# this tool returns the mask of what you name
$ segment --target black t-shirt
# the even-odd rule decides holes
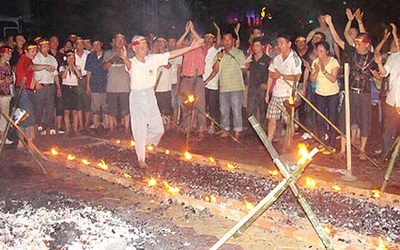
[[[12,54],[11,58],[9,62],[12,67],[16,66],[17,62],[18,64],[19,59],[22,54],[23,53],[21,53],[16,49],[14,49],[12,53]]]
[[[371,88],[374,83],[372,73],[371,75],[371,70],[375,70],[378,68],[374,60],[374,54],[370,51],[363,55],[357,53],[355,48],[347,43],[345,43],[345,49],[346,57],[348,61],[350,68],[350,87],[352,88],[359,89],[363,92],[371,92]]]
[[[249,88],[258,87],[263,83],[267,83],[268,77],[268,69],[270,61],[270,59],[264,52],[262,56],[258,61],[255,61],[254,53],[252,56],[252,60],[250,64],[249,71],[250,71]]]

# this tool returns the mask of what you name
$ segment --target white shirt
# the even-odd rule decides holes
[[[181,56],[168,60],[171,65],[170,70],[169,68],[170,79],[172,84],[176,84],[177,82],[178,77],[177,73],[178,65],[182,65],[182,61],[183,57]]]
[[[400,52],[396,52],[396,53],[391,54],[388,58],[387,62],[385,63],[384,67],[387,72],[387,75],[390,74],[389,79],[389,89],[388,94],[386,99],[386,103],[391,106],[396,107],[400,107],[400,65],[399,67],[400,59]]]
[[[69,86],[78,86],[78,79],[75,73],[76,72],[68,72],[66,76],[66,78],[62,79],[62,85]],[[61,71],[59,72],[63,72],[68,69],[67,68],[66,66],[61,66],[59,70]]]
[[[157,76],[157,70],[160,66],[167,65],[170,54],[169,52],[161,54],[155,54],[149,55],[145,57],[145,63],[141,62],[135,57],[129,59],[131,62],[131,67],[129,71],[125,66],[125,70],[129,72],[130,78],[130,82],[131,82],[130,86],[131,90],[137,90],[150,88],[154,87],[156,82]]]
[[[170,70],[163,66],[160,66],[157,71],[157,78],[158,78],[160,73],[162,72],[159,82],[156,89],[156,92],[164,92],[171,91],[172,85],[170,74]]]
[[[80,58],[75,50],[75,63],[78,69],[79,68],[81,70],[82,76],[85,76],[87,73],[86,69],[85,71],[85,66],[87,58],[87,57],[90,52],[86,50],[83,50],[83,53],[81,57]]]
[[[214,70],[212,69],[215,62],[215,58],[217,54],[220,50],[215,48],[214,46],[213,46],[208,49],[205,59],[205,72],[203,76],[203,78],[204,80],[208,78],[212,72]],[[205,86],[205,88],[214,90],[218,90],[218,86],[219,74],[218,72],[215,77]]]
[[[282,75],[296,75],[301,74],[301,68],[302,62],[298,55],[292,50],[287,58],[283,60],[282,54],[277,55],[273,60],[271,64],[268,69],[274,73],[276,68]],[[273,91],[273,96],[278,97],[289,97],[292,92],[292,87],[287,84],[284,80],[279,78],[276,81]],[[292,85],[293,85],[293,81],[287,81]],[[300,78],[296,81],[299,82]]]
[[[35,80],[39,82],[41,84],[54,84],[54,76],[58,74],[57,70],[58,66],[56,59],[51,55],[49,53],[46,57],[40,52],[39,51],[33,60],[34,65],[35,64],[44,65],[50,65],[54,67],[56,71],[50,72],[44,69],[40,71],[36,71],[34,72]]]

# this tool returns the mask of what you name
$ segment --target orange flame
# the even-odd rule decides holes
[[[185,159],[190,160],[194,157],[190,154],[190,153],[186,151],[184,154]]]
[[[135,141],[131,140],[130,142],[130,146],[134,147],[136,145]]]
[[[333,185],[332,187],[333,191],[339,192],[341,189],[341,187],[337,185]]]
[[[388,250],[384,244],[384,242],[382,238],[380,236],[379,239],[379,245],[374,249],[379,250]]]
[[[307,146],[305,144],[301,143],[298,144],[298,149],[299,149],[298,151],[299,159],[297,163],[299,165],[303,164],[308,158],[309,157],[309,153],[307,149]]]
[[[378,190],[372,190],[373,196],[375,198],[380,198],[380,191]]]
[[[217,199],[215,195],[212,194],[208,196],[204,196],[206,197],[204,198],[206,202],[215,203],[216,203]]]
[[[57,156],[59,154],[56,148],[51,148],[50,152],[53,156]]]
[[[310,188],[314,188],[316,185],[316,184],[315,180],[310,177],[307,176],[306,179],[306,187]]]
[[[116,139],[116,144],[120,144],[121,142],[122,141],[118,139],[117,141]]]
[[[152,177],[152,178],[149,179],[147,178],[144,179],[144,182],[146,182],[148,187],[153,187],[157,185],[157,183],[156,179]]]
[[[278,175],[279,172],[275,169],[276,170],[272,170],[272,172],[270,169],[269,174],[270,174],[274,176]]]
[[[194,95],[189,95],[188,97],[184,102],[185,104],[189,103],[193,103],[195,100],[195,99]]]
[[[76,157],[74,155],[70,154],[67,155],[67,160],[74,160]]]
[[[152,145],[147,145],[147,147],[146,147],[148,151],[153,151],[154,150],[154,146]]]
[[[253,210],[255,208],[254,204],[253,204],[250,202],[245,200],[245,206],[246,210],[250,211],[249,212]]]
[[[228,162],[227,167],[231,169],[235,169],[238,167],[236,166],[238,165],[229,163]]]
[[[86,165],[86,166],[90,164],[90,163],[87,159],[83,159],[81,160],[84,165]]]
[[[165,152],[166,155],[170,155],[171,151],[170,153],[170,150],[166,149]]]
[[[178,187],[171,186],[165,181],[163,182],[166,188],[166,191],[171,194],[175,194],[180,192],[180,188]]]
[[[98,167],[104,170],[108,170],[109,168],[107,164],[102,160],[100,160],[100,161],[97,165]]]
[[[323,231],[325,234],[326,235],[330,235],[332,233],[332,229],[331,229],[327,226],[323,227],[322,226]]]
[[[217,163],[216,162],[216,160],[212,157],[210,155],[209,160],[209,162],[213,164]]]
[[[294,104],[294,99],[292,95],[291,95],[289,99],[289,104],[292,104],[290,105]]]
[[[126,173],[124,173],[124,177],[129,179],[133,178],[132,177],[130,174]]]

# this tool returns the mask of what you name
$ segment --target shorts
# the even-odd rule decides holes
[[[156,95],[157,102],[160,112],[164,115],[168,116],[172,115],[172,111],[171,96],[171,91],[166,91],[168,92],[155,92],[155,97]]]
[[[108,110],[107,109],[106,97],[107,97],[106,93],[91,93],[91,109],[94,114],[100,114],[101,110],[103,113],[103,114],[107,114]]]
[[[110,116],[116,116],[119,114],[123,116],[129,115],[129,92],[116,93],[112,93],[108,92],[107,94],[106,92],[106,99],[108,108],[108,112]]]
[[[62,85],[62,99],[64,107],[64,110],[81,110],[79,98],[79,91],[78,86],[70,86]]]
[[[284,108],[284,101],[289,99],[289,97],[278,97],[272,96],[268,105],[267,113],[265,118],[270,119],[278,120],[282,117],[281,116],[285,119],[287,119],[287,115],[281,113],[283,112],[278,108],[277,104]]]

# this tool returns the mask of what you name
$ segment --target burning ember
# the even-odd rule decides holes
[[[309,153],[305,144],[301,143],[299,143],[298,146],[298,151],[299,159],[297,163],[299,165],[303,164],[309,156]]]
[[[157,185],[157,180],[156,182],[155,178],[151,177],[153,178],[147,179],[148,178],[144,179],[144,182],[146,182],[148,186],[149,187],[153,187]]]
[[[104,170],[108,170],[109,168],[107,164],[102,160],[100,160],[100,161],[97,165],[98,167]]]
[[[133,178],[132,177],[130,174],[126,173],[124,173],[124,177],[129,179]]]
[[[210,163],[215,164],[216,162],[216,160],[212,157],[211,156],[208,158]]]
[[[238,167],[236,166],[238,165],[229,163],[228,162],[227,167],[231,169],[235,169]]]
[[[186,151],[184,154],[185,159],[190,160],[194,157],[190,154],[190,153]]]
[[[170,155],[170,150],[166,149],[165,152],[166,155]]]
[[[84,165],[88,166],[90,163],[87,159],[83,159],[81,160]]]
[[[252,204],[252,203],[245,200],[245,209],[250,212],[251,211],[255,208],[254,204]]]
[[[154,146],[152,145],[147,145],[147,147],[146,147],[148,151],[153,151],[154,150]]]
[[[333,185],[332,187],[333,191],[339,192],[341,189],[341,187],[337,185]]]
[[[380,237],[379,238],[379,245],[374,249],[379,250],[387,250],[389,249],[385,247],[383,239]]]
[[[121,142],[121,140],[116,140],[116,144],[120,144]]]
[[[378,190],[372,190],[373,196],[375,198],[380,198],[380,191]]]
[[[175,194],[180,192],[180,188],[179,187],[175,187],[171,186],[165,181],[163,182],[166,188],[166,191],[171,194]]]
[[[131,140],[130,142],[130,146],[134,147],[136,145],[135,141]]]
[[[68,154],[67,159],[68,160],[74,160],[76,157],[74,155]]]
[[[205,196],[204,199],[206,202],[216,203],[217,200],[215,195],[211,194],[213,195]]]
[[[310,188],[314,188],[316,185],[316,184],[315,180],[310,177],[307,176],[306,179],[306,187]]]
[[[57,156],[59,154],[57,149],[55,148],[51,148],[50,152],[53,156]]]
[[[322,226],[323,231],[325,234],[326,235],[330,235],[332,232],[332,230],[327,226],[323,227]]]
[[[279,171],[278,173],[278,170],[274,169],[276,170],[272,170],[272,172],[270,169],[269,174],[270,174],[274,176],[278,175]]]

